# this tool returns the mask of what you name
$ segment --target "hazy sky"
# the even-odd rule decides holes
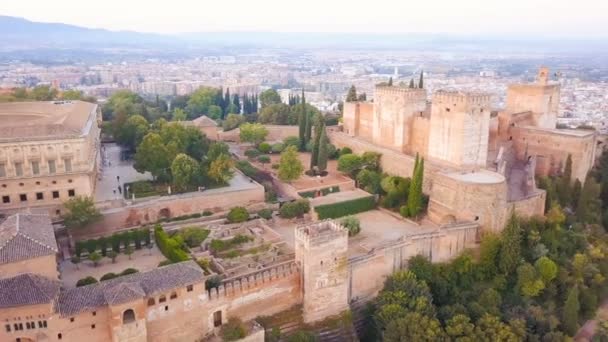
[[[608,0],[300,0],[144,0],[1,0],[0,5],[0,15],[20,16],[35,21],[70,23],[81,26],[121,30],[167,33],[209,31],[280,31],[303,32],[400,32],[446,33],[467,34],[508,34],[544,36],[585,36],[591,38],[608,37]]]

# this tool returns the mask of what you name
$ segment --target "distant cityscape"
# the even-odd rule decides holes
[[[489,57],[484,60],[476,60],[464,54],[458,56],[445,53],[416,53],[399,51],[374,53],[367,51],[331,51],[312,50],[298,55],[287,51],[268,50],[255,54],[216,55],[176,60],[145,58],[120,62],[55,64],[45,65],[16,61],[0,64],[0,88],[31,87],[38,85],[53,85],[61,89],[77,89],[102,101],[120,89],[127,89],[147,97],[158,96],[166,100],[190,94],[201,86],[222,87],[234,94],[257,94],[269,88],[277,89],[285,103],[290,95],[299,94],[303,87],[310,104],[325,112],[335,112],[350,86],[354,84],[360,93],[365,93],[372,99],[374,86],[391,78],[397,84],[406,83],[424,73],[427,87],[431,92],[437,89],[481,90],[493,94],[493,105],[498,109],[504,107],[504,95],[508,84],[533,80],[536,68],[544,61],[535,56],[515,56]],[[572,63],[569,59],[555,60],[552,64],[552,79],[561,83],[560,123],[570,127],[593,126],[604,133],[607,129],[606,122],[608,110],[608,71]]]

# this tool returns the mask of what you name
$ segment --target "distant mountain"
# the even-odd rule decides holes
[[[150,44],[171,44],[175,42],[175,38],[161,35],[128,31],[111,31],[103,29],[93,29],[59,23],[48,23],[34,22],[21,18],[6,16],[0,16],[0,40],[2,44],[0,48],[5,49],[58,48],[117,47],[141,47]]]
[[[170,35],[86,28],[67,24],[34,22],[21,18],[0,15],[0,60],[23,59],[58,60],[67,60],[90,59],[96,56],[100,58],[111,55],[123,57],[131,56],[170,57],[198,56],[208,53],[214,54],[229,53],[235,49],[257,50],[261,48],[344,49],[368,49],[372,50],[385,49],[397,50],[458,52],[463,51],[479,53],[506,53],[510,52],[525,53],[579,53],[608,52],[607,40],[588,41],[569,39],[546,39],[535,37],[458,36],[449,34],[394,33],[333,33],[259,32],[204,32]]]

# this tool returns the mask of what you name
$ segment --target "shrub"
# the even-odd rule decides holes
[[[315,342],[318,340],[317,339],[316,335],[311,332],[302,330],[296,332],[287,339],[288,342]]]
[[[203,211],[202,216],[209,216],[213,215],[213,212],[208,210],[204,210],[206,211]]]
[[[79,287],[92,284],[98,283],[98,280],[95,278],[91,276],[88,276],[84,278],[78,280],[76,284],[76,287]]]
[[[258,147],[258,149],[260,152],[265,154],[270,152],[272,147],[271,146],[270,144],[266,142],[262,142]]]
[[[243,338],[247,336],[247,331],[246,327],[240,319],[236,318],[230,318],[226,324],[221,328],[221,334],[223,341],[235,341]]]
[[[100,279],[100,281],[103,281],[113,279],[117,277],[118,277],[118,275],[112,272],[111,272],[103,275]]]
[[[239,245],[253,240],[252,238],[244,235],[239,234],[231,239],[225,240],[221,240],[215,239],[211,241],[210,245],[210,249],[215,253],[227,250],[234,247]]]
[[[165,257],[172,262],[179,262],[189,260],[188,254],[182,247],[182,243],[176,239],[168,236],[168,234],[164,231],[160,225],[155,226],[155,237],[156,243],[158,247]]]
[[[247,149],[244,154],[248,157],[248,158],[253,159],[260,155],[261,154],[259,150],[255,149]]]
[[[349,234],[349,236],[353,236],[357,235],[360,231],[361,230],[360,226],[360,222],[358,218],[353,216],[348,216],[344,218],[339,222],[348,230]]]
[[[158,265],[158,267],[160,267],[172,264],[173,262],[170,260],[163,260],[165,261],[161,261]]]
[[[120,276],[122,276],[137,273],[140,271],[134,268],[128,268],[124,270],[120,273]]]
[[[298,137],[294,136],[288,136],[290,137],[286,137],[283,141],[284,147],[285,148],[289,146],[294,146],[297,148],[299,147],[300,143],[300,141]]]
[[[300,217],[306,213],[310,211],[310,204],[308,200],[304,199],[300,199],[293,202],[283,204],[279,211],[281,217],[285,218],[289,218]]]
[[[249,217],[249,213],[247,211],[244,207],[233,207],[229,212],[227,216],[228,221],[231,223],[237,223],[246,221]]]
[[[339,155],[340,153],[340,156],[348,154],[352,154],[353,153],[352,149],[348,147],[345,147],[341,149]]]
[[[285,147],[286,146],[282,143],[276,143],[271,146],[271,151],[274,153],[279,153],[283,151]]]
[[[265,164],[270,163],[271,160],[269,156],[265,155],[262,155],[257,158],[257,159],[259,163]]]
[[[342,202],[318,206],[314,208],[318,215],[319,219],[336,218],[354,214],[361,212],[367,211],[373,209],[376,205],[374,196],[369,196]]]
[[[207,238],[210,232],[209,230],[195,227],[185,227],[178,232],[178,235],[180,235],[187,246],[192,248],[197,247]]]
[[[266,208],[259,211],[258,214],[261,218],[267,219],[267,220],[272,218],[272,216],[273,210],[271,209]]]
[[[199,266],[202,269],[207,273],[210,273],[211,269],[211,263],[210,259],[206,258],[201,258],[196,261]]]
[[[273,165],[272,163],[271,168],[276,170],[279,169],[280,165],[277,163],[274,164]]]

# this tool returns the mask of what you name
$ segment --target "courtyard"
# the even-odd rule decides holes
[[[134,169],[132,160],[121,160],[121,154],[122,148],[118,145],[114,143],[105,143],[102,145],[101,158],[101,166],[99,171],[97,183],[95,191],[95,201],[100,202],[116,200],[123,198],[122,191],[124,191],[124,184],[137,181],[152,180],[152,176],[147,172],[143,174],[138,172]],[[121,189],[117,189],[120,185]]]
[[[110,258],[105,257],[100,260],[97,266],[94,266],[93,262],[84,258],[77,265],[68,260],[63,260],[59,265],[62,283],[67,287],[75,287],[78,280],[86,277],[91,276],[98,280],[105,274],[110,273],[118,274],[129,268],[133,268],[141,272],[149,271],[157,268],[159,264],[166,259],[154,244],[151,249],[145,248],[134,251],[131,257],[122,253],[118,254],[114,264]]]

